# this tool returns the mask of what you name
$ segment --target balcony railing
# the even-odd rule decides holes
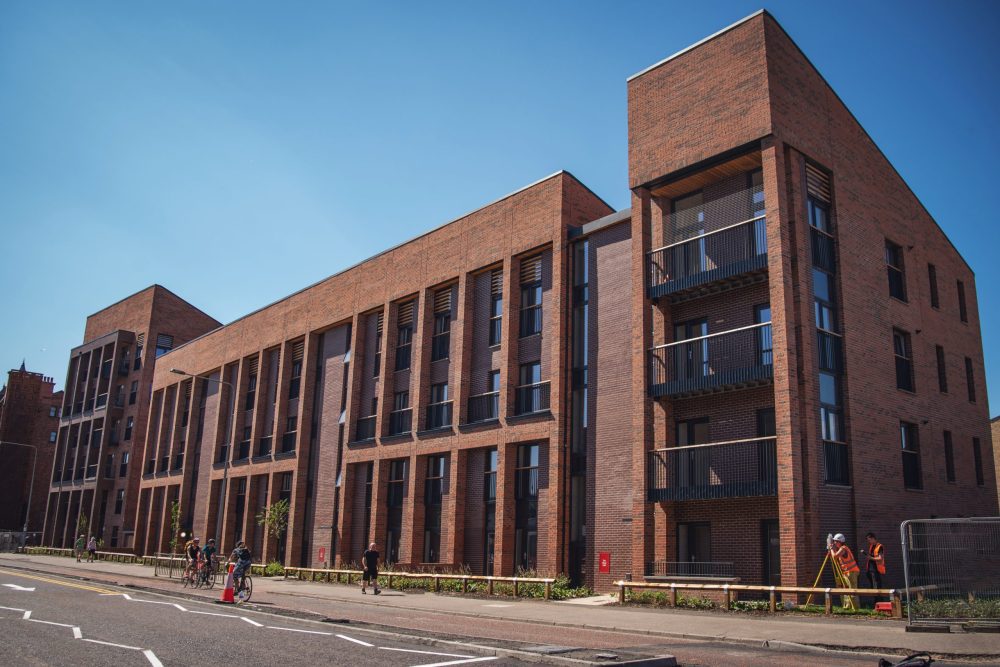
[[[666,561],[655,561],[646,563],[645,572],[645,577],[680,578],[693,577],[716,578],[731,578],[735,576],[733,562],[687,561],[676,562]]]
[[[287,453],[295,451],[297,440],[297,431],[291,431],[283,434],[282,439],[282,444],[281,453]]]
[[[537,467],[522,469],[515,471],[515,498],[519,500],[537,498],[539,487],[539,472]]]
[[[679,396],[710,392],[729,387],[751,386],[771,381],[773,360],[771,326],[769,322],[684,340],[655,347],[650,352],[650,367],[649,390],[651,396]]]
[[[469,397],[468,414],[468,423],[475,423],[499,419],[499,392],[489,392],[478,395]]]
[[[249,458],[250,454],[251,444],[251,440],[245,440],[239,442],[237,446],[236,455],[236,460],[241,460]]]
[[[99,408],[104,407],[107,403],[108,397],[108,393],[104,393],[98,395],[96,399],[96,407]]]
[[[777,490],[776,441],[774,437],[728,441],[656,450],[649,452],[647,500],[651,502],[697,500],[775,495]]]
[[[550,402],[549,381],[517,387],[515,391],[515,415],[523,415],[546,411],[550,406]]]
[[[258,444],[257,456],[268,456],[272,453],[273,441],[273,437],[271,436],[260,437]]]
[[[401,409],[390,413],[389,430],[389,435],[399,435],[411,432],[412,414],[412,408]]]
[[[541,305],[523,307],[520,312],[519,336],[522,338],[541,333],[543,321],[543,314]]]
[[[372,415],[357,420],[355,432],[355,440],[358,441],[373,439],[375,436],[377,421],[376,415]]]
[[[766,220],[764,216],[758,216],[732,225],[700,233],[695,236],[650,251],[648,256],[649,276],[649,296],[655,298],[684,291],[719,281],[727,280],[743,274],[759,271],[767,267]]]
[[[451,426],[452,422],[452,401],[447,401],[439,403],[428,404],[426,414],[426,427],[428,430]]]

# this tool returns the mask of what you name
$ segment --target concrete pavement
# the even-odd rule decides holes
[[[919,651],[978,660],[1000,659],[1000,634],[918,634],[905,632],[905,624],[899,621],[756,616],[717,612],[699,612],[610,606],[596,607],[577,604],[503,598],[466,598],[458,596],[388,592],[378,597],[361,595],[356,587],[278,579],[255,578],[254,601],[266,599],[276,606],[295,611],[331,616],[346,613],[359,620],[418,630],[476,627],[476,636],[498,638],[506,632],[521,632],[522,625],[551,628],[547,633],[561,644],[582,646],[599,644],[600,649],[634,645],[638,636],[646,636],[650,645],[667,638],[712,643],[722,641],[757,647],[766,645],[794,650],[801,646],[843,649],[896,655]],[[60,557],[4,554],[0,558],[0,564],[55,568],[68,573],[111,581],[134,578],[145,586],[178,590],[179,582],[154,577],[151,567],[104,562],[87,564]]]

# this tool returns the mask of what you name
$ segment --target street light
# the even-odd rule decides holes
[[[0,445],[9,445],[29,448],[33,450],[33,456],[31,480],[29,488],[28,498],[22,533],[22,547],[26,546],[27,533],[29,518],[31,510],[31,504],[33,488],[35,480],[35,473],[37,461],[37,447],[33,445],[8,441],[0,441]]]
[[[224,471],[221,489],[219,495],[215,532],[215,537],[221,546],[222,520],[224,510],[224,501],[228,486],[228,478],[229,462],[232,452],[232,448],[230,440],[230,431],[235,421],[236,406],[235,397],[235,389],[230,382],[212,377],[194,374],[175,368],[170,368],[168,372],[187,377],[200,379],[222,385],[228,386],[233,396],[233,414],[227,424],[226,434],[227,454],[224,463]],[[226,372],[223,364],[221,373]]]

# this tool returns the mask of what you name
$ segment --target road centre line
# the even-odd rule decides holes
[[[74,639],[82,639],[82,632],[80,628],[75,626],[73,628]]]
[[[22,612],[26,611],[26,610],[19,608],[13,608],[0,606],[0,609],[14,611],[18,612]]]
[[[38,581],[41,581],[63,586],[86,590],[94,591],[103,594],[116,594],[110,589],[68,582],[66,581],[31,575],[0,568],[0,574],[26,578]]]
[[[23,616],[23,620],[30,620],[30,617],[32,613],[30,610],[25,610]]]
[[[488,657],[481,657],[444,662],[434,663],[415,666],[418,667],[444,667],[452,665],[456,665],[488,661],[495,660],[498,658],[494,656],[490,656]]]
[[[76,627],[71,624],[61,623],[48,621],[37,619],[32,619],[28,619],[31,622],[39,623],[56,626],[72,628]]]
[[[321,635],[326,636],[330,636],[334,633],[326,632],[309,630],[274,626],[266,626],[267,629],[271,629],[288,631],[309,634]]]
[[[345,640],[367,647],[374,647],[374,644],[373,644],[341,634],[334,635],[341,639]]]
[[[252,625],[256,627],[264,627],[263,624],[257,622],[253,620],[246,617],[239,617],[239,618],[247,623]]]

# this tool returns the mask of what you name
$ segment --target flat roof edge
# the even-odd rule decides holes
[[[767,13],[763,8],[739,20],[673,54],[633,75],[629,76],[625,81],[629,82],[698,47],[760,15]]]
[[[631,207],[628,207],[597,219],[578,227],[569,229],[569,239],[577,239],[589,235],[606,228],[631,220]]]

